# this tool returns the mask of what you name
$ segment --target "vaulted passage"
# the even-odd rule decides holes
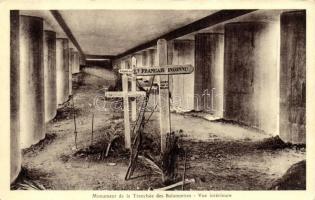
[[[306,138],[308,133],[306,129],[307,98],[306,59],[306,10],[238,10],[22,10],[10,12],[10,175],[11,189],[90,190],[176,190],[180,187],[185,190],[306,190]]]

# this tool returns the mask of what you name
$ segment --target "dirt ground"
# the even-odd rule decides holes
[[[127,151],[115,152],[115,148],[119,149],[123,139],[119,138],[106,159],[99,159],[101,152],[96,152],[92,155],[87,156],[83,151],[89,149],[91,142],[92,113],[94,113],[93,147],[102,145],[102,140],[106,139],[111,131],[123,132],[123,116],[121,111],[113,112],[96,109],[94,105],[95,97],[103,94],[103,87],[108,87],[111,83],[93,76],[80,74],[76,76],[76,80],[80,80],[81,84],[74,83],[73,97],[75,107],[77,127],[77,143],[79,151],[75,148],[74,137],[74,121],[71,109],[72,101],[68,102],[58,112],[57,117],[46,126],[47,138],[38,145],[23,151],[23,167],[27,169],[29,175],[42,184],[46,189],[57,190],[145,190],[158,188],[163,186],[161,176],[142,166],[136,168],[133,178],[127,181],[124,180],[129,160],[129,155]],[[181,148],[186,150],[188,159],[186,177],[195,179],[195,183],[185,186],[185,190],[265,190],[271,187],[272,183],[284,174],[291,165],[299,161],[304,160],[306,156],[304,147],[288,146],[281,143],[273,143],[276,139],[254,129],[219,120],[210,121],[190,115],[186,115],[172,113],[171,117],[173,130],[183,130],[183,135],[179,142]],[[153,137],[152,141],[147,141],[150,147],[157,147],[155,143],[158,138],[159,123],[158,113],[154,113],[145,128],[145,132]],[[182,153],[178,158],[177,167],[178,178],[183,173],[184,160]]]

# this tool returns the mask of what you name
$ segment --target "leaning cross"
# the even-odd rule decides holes
[[[169,75],[189,74],[194,71],[193,65],[167,65],[167,43],[165,39],[160,39],[157,43],[157,50],[158,66],[150,68],[146,67],[140,67],[136,68],[134,67],[131,69],[126,69],[123,67],[119,71],[119,73],[123,74],[123,77],[128,74],[133,77],[140,76],[149,76],[160,75],[159,86],[160,115],[160,123],[161,145],[161,151],[164,152],[166,145],[166,135],[171,132],[170,115],[169,91]],[[130,93],[135,95],[137,93]],[[129,115],[128,118],[129,121]]]

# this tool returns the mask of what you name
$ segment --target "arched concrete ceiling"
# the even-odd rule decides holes
[[[58,10],[80,45],[85,54],[104,55],[116,55],[136,46],[158,37],[164,34],[193,22],[216,12],[215,10]]]

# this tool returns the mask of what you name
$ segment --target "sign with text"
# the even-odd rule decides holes
[[[112,92],[109,91],[105,92],[105,97],[110,98],[123,98],[125,95],[129,97],[133,97],[144,96],[146,95],[146,92],[139,91],[133,92],[116,92],[118,91],[114,92],[116,91]]]
[[[120,68],[119,73],[126,74],[131,74],[133,73],[138,76],[144,76],[163,75],[168,75],[185,74],[189,74],[193,72],[194,71],[194,67],[191,65],[164,65],[166,66],[158,67],[154,67],[146,68],[148,67],[143,67],[132,69],[121,69]]]

